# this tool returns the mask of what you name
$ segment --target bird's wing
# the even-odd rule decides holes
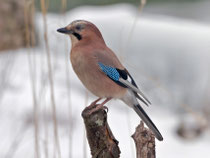
[[[98,64],[103,73],[104,73],[111,79],[116,83],[121,86],[125,88],[128,88],[132,90],[138,99],[139,99],[144,103],[147,105],[152,103],[145,97],[145,96],[138,88],[135,82],[131,76],[126,69],[122,70],[112,66],[106,65],[104,63],[100,62],[98,62]]]

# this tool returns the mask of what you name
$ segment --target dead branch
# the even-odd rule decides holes
[[[151,130],[148,129],[144,127],[144,123],[141,121],[140,125],[138,125],[135,132],[132,136],[132,137],[134,140],[136,146],[136,150],[137,158],[154,158],[156,157],[155,150],[155,137]]]
[[[113,135],[109,126],[107,122],[107,113],[104,109],[104,108],[97,109],[96,106],[98,105],[93,105],[95,106],[90,106],[85,108],[82,113],[82,117],[83,117],[86,129],[86,133],[91,152],[92,158],[119,158],[120,156],[120,150],[118,146],[118,142]],[[136,145],[136,152],[137,158],[154,158],[156,157],[155,152],[155,137],[151,130],[145,128],[143,122],[141,121],[140,125],[138,125],[135,132],[132,136]]]
[[[119,158],[120,154],[120,150],[118,146],[118,142],[114,137],[111,131],[107,122],[107,112],[103,109],[101,109],[95,110],[96,105],[95,106],[87,107],[83,110],[82,114],[82,118],[83,117],[86,129],[86,133],[91,152],[92,158]],[[93,108],[95,111],[93,113]]]

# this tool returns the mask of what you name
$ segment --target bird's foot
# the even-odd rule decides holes
[[[103,110],[107,111],[105,112],[108,113],[108,111],[109,111],[107,106],[103,106]]]
[[[105,106],[101,104],[96,104],[95,107],[90,109],[89,111],[89,115],[91,115],[91,114],[100,110],[106,110],[106,112],[108,112],[108,108]]]
[[[101,100],[103,98],[98,98],[98,99],[91,103],[88,107],[88,108],[92,109],[91,108],[95,107],[97,102]]]
[[[103,102],[101,104],[97,104],[94,102],[98,102],[101,98],[98,99],[91,104],[88,108],[90,108],[89,114],[93,114],[92,113],[97,111],[101,109],[106,110],[107,110],[108,113],[108,108],[105,106],[103,105],[106,103],[112,99],[113,98],[108,98]]]

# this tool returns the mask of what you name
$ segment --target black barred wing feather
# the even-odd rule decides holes
[[[105,65],[103,63],[99,62],[98,64],[101,70],[111,79],[119,85],[125,88],[129,88],[130,89],[134,92],[135,96],[145,104],[148,106],[151,103],[141,91],[140,91],[132,77],[126,69],[122,70],[120,70],[120,69]]]

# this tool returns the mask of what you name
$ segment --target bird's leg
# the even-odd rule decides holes
[[[98,104],[95,108],[90,111],[90,114],[100,109],[100,108],[104,108],[107,109],[107,107],[102,106],[112,99],[113,98],[107,98],[105,101],[100,104]],[[91,103],[91,105],[92,105],[92,104]]]
[[[99,109],[103,107],[103,108],[107,110],[108,113],[108,108],[105,106],[103,105],[105,104],[113,98],[107,98],[106,100],[96,107],[96,109]]]
[[[89,105],[89,108],[91,108],[96,105],[96,103],[102,99],[103,98],[99,98],[93,102]]]
[[[104,103],[105,104],[113,98],[107,98],[105,101],[98,105],[101,107],[103,107]]]

